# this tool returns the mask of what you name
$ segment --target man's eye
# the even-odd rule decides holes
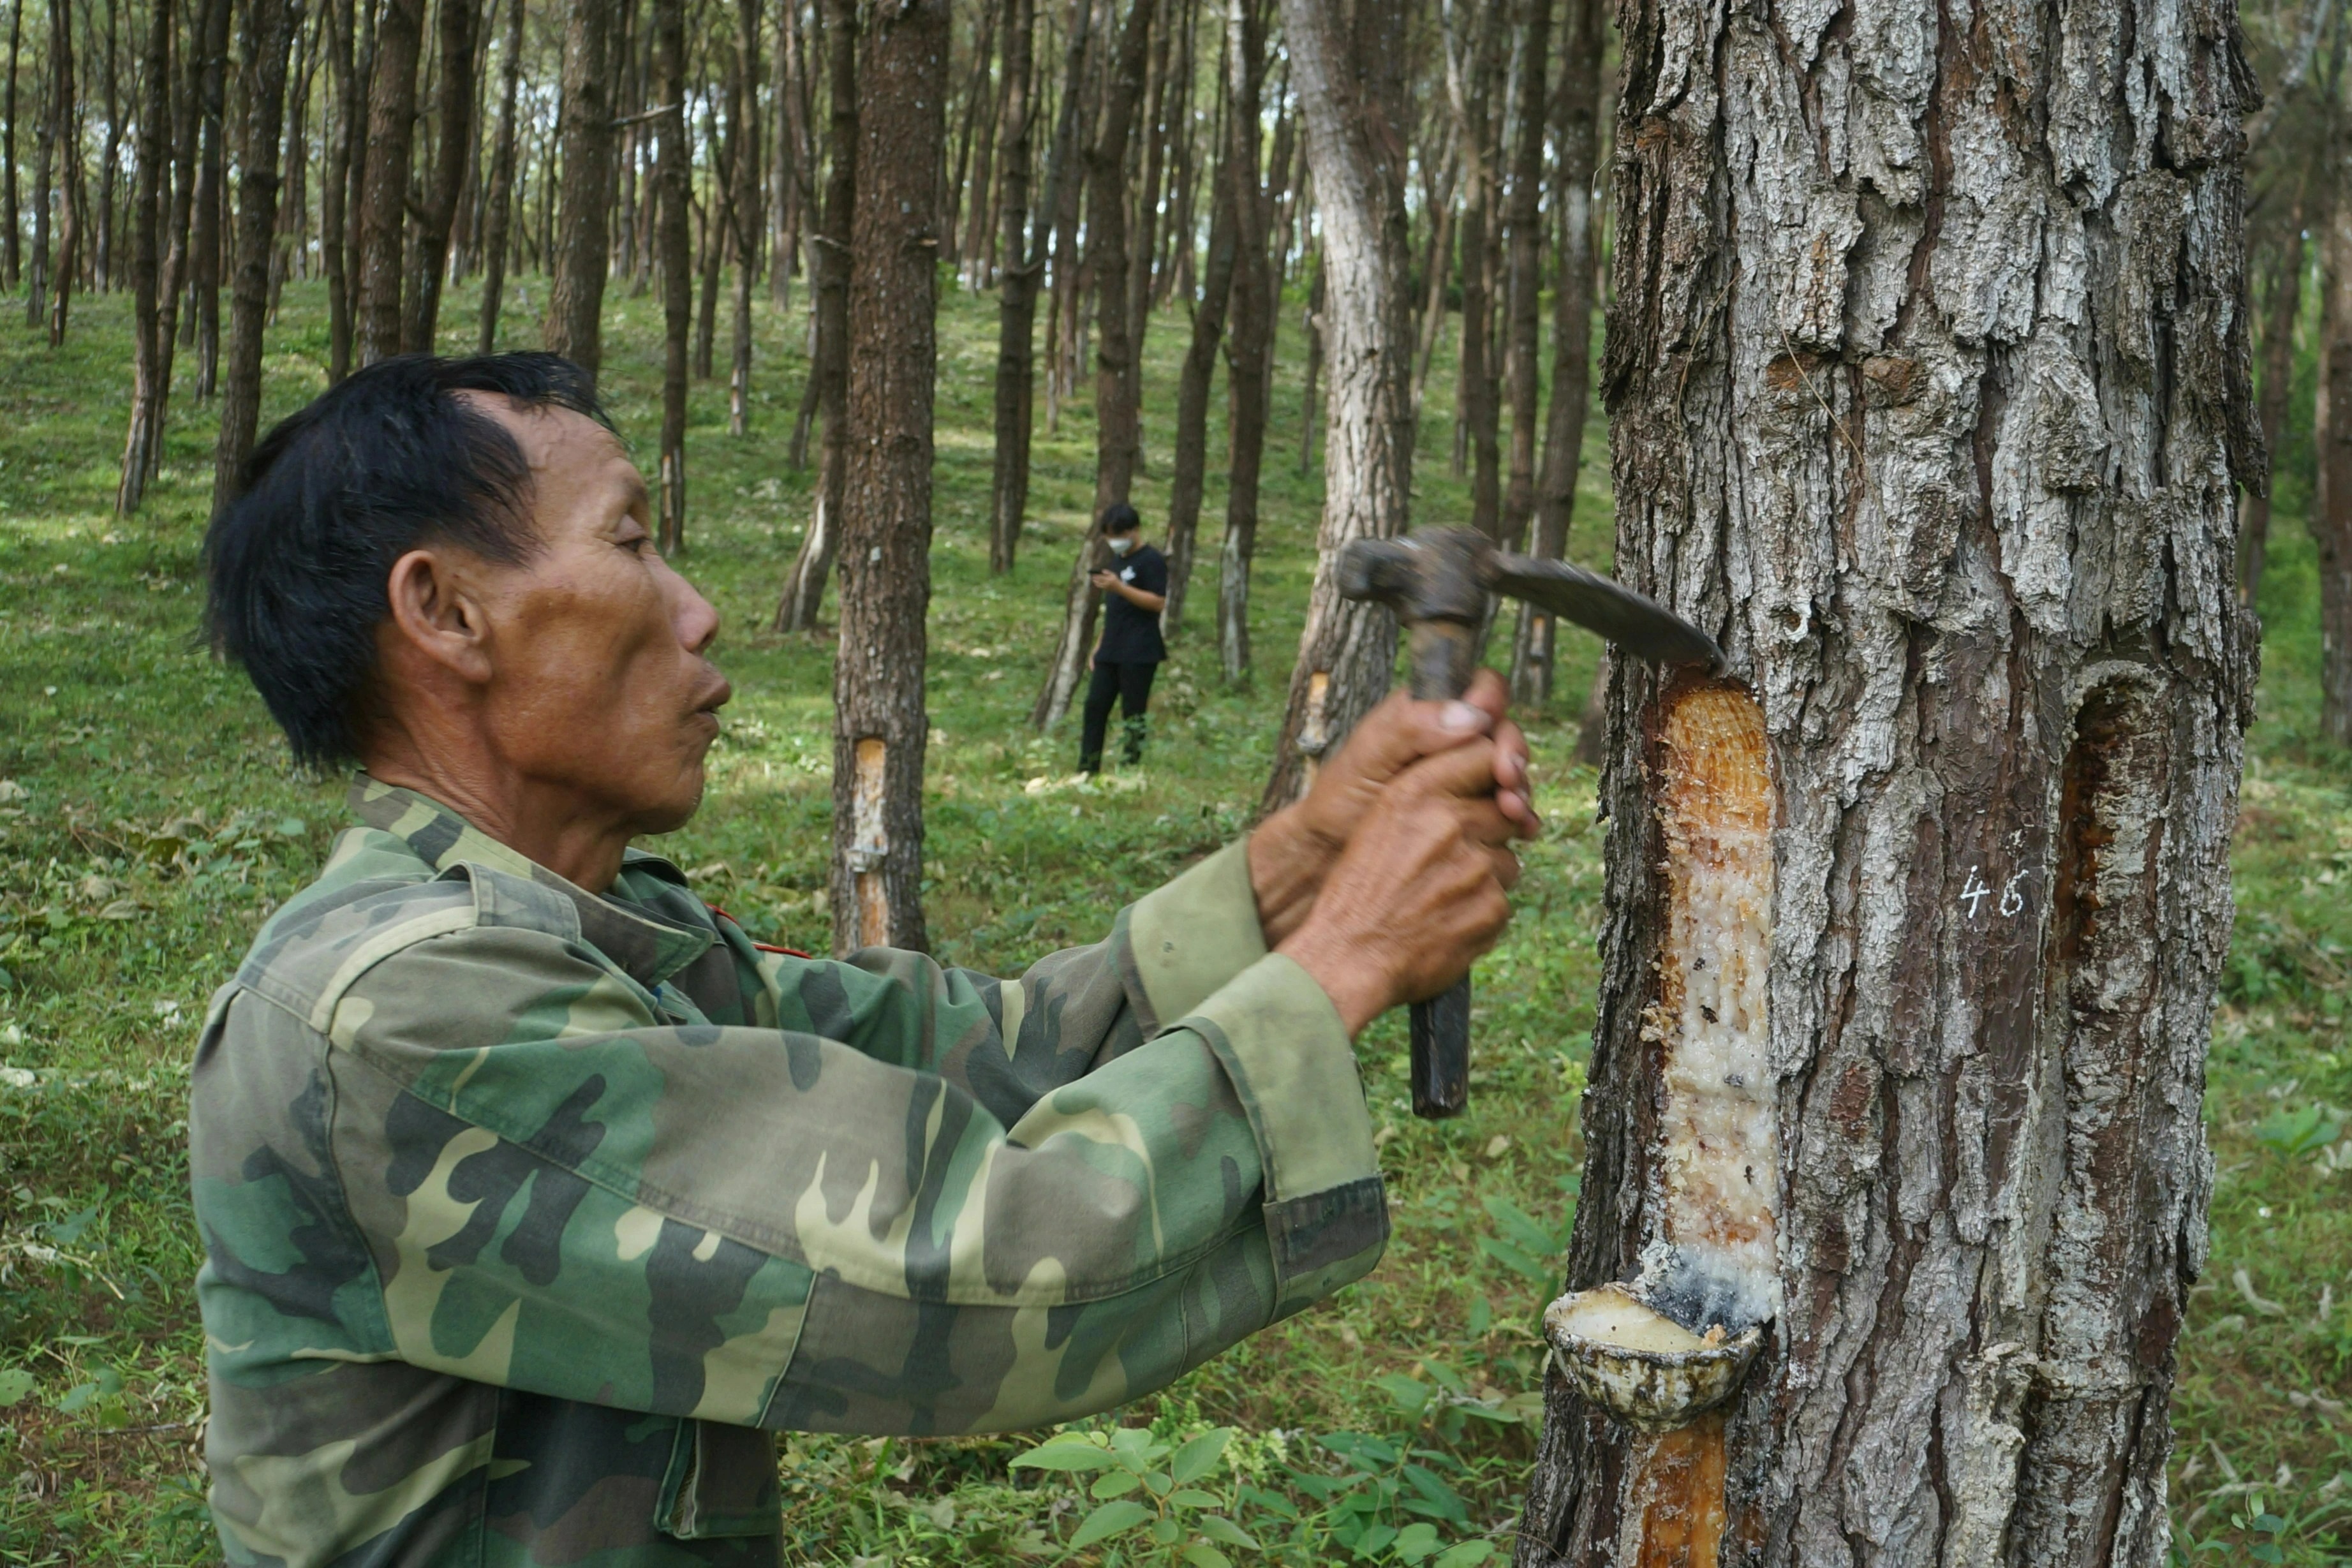
[[[621,546],[635,553],[642,554],[645,547],[651,542],[650,537],[643,534],[620,541]]]

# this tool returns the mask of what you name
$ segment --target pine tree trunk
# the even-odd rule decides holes
[[[2253,89],[2232,26],[2135,1],[2061,15],[1898,4],[1855,28],[1666,0],[1625,10],[1612,303],[1602,380],[1612,422],[1618,574],[1712,631],[1728,657],[1719,680],[1620,660],[1612,690],[1604,962],[1569,1284],[1632,1279],[1646,1260],[1687,1319],[1764,1319],[1762,1352],[1727,1410],[1661,1436],[1635,1436],[1549,1374],[1546,1427],[1518,1542],[1522,1567],[1684,1560],[1753,1564],[2163,1564],[2169,1391],[2212,1178],[2199,1113],[2213,997],[2231,920],[2228,852],[2256,650],[2234,596],[2232,485],[2261,479],[2243,318],[2239,113]]]
[[[1227,28],[1235,44],[1228,60],[1231,107],[1225,163],[1234,229],[1235,258],[1231,292],[1231,329],[1224,340],[1227,372],[1229,453],[1226,516],[1219,550],[1216,613],[1221,675],[1229,685],[1246,680],[1251,668],[1248,611],[1267,409],[1267,375],[1274,323],[1265,193],[1258,174],[1260,124],[1265,66],[1267,15],[1252,0],[1228,0]]]
[[[404,256],[410,159],[416,106],[416,79],[422,47],[424,0],[382,0],[378,6],[361,210],[359,334],[361,363],[370,363],[401,352]]]
[[[1139,412],[1129,374],[1136,343],[1128,314],[1127,163],[1136,110],[1142,91],[1154,0],[1129,0],[1129,13],[1108,63],[1101,132],[1087,160],[1089,174],[1087,256],[1097,313],[1096,399],[1097,456],[1093,518],[1076,550],[1067,579],[1061,630],[1032,720],[1043,730],[1066,714],[1087,668],[1102,597],[1089,578],[1106,561],[1098,522],[1106,508],[1128,499],[1139,447]]]
[[[1591,340],[1596,267],[1597,220],[1591,189],[1598,153],[1601,71],[1605,47],[1602,0],[1568,0],[1562,24],[1562,79],[1554,100],[1556,156],[1552,174],[1554,205],[1559,216],[1559,274],[1555,281],[1551,390],[1537,499],[1532,553],[1547,561],[1563,559],[1573,512],[1589,406]],[[1541,706],[1552,700],[1556,658],[1556,621],[1522,602],[1517,610],[1509,688],[1515,702]],[[1601,727],[1589,723],[1580,736],[1576,760],[1597,764]]]
[[[738,0],[737,57],[731,79],[730,138],[734,154],[734,247],[737,263],[732,283],[730,332],[730,434],[740,438],[748,434],[753,346],[751,308],[763,223],[757,166],[761,142],[754,119],[761,67],[759,51],[763,0]]]
[[[11,292],[19,285],[22,268],[21,237],[19,226],[21,210],[16,147],[22,26],[25,0],[13,0],[10,9],[10,26],[4,100],[0,105],[0,202],[5,202],[5,234],[0,234],[0,279]]]
[[[97,205],[95,245],[92,270],[95,288],[103,293],[117,287],[119,260],[115,244],[115,195],[122,127],[119,87],[118,20],[119,0],[106,0],[103,82],[103,112],[106,130],[100,163],[100,190]]]
[[[501,69],[501,108],[494,142],[490,179],[484,219],[483,269],[478,353],[488,354],[495,350],[503,296],[513,211],[516,172],[516,119],[520,73],[524,0],[510,0]]]
[[[216,514],[236,494],[238,474],[255,441],[260,405],[263,334],[268,310],[279,179],[278,166],[289,51],[299,25],[299,0],[249,0],[245,26],[242,79],[244,105],[232,286],[232,320],[215,456],[213,509]]]
[[[69,5],[60,3],[51,5],[51,117],[58,180],[56,252],[52,268],[52,296],[48,316],[48,342],[52,350],[64,344],[71,297],[77,279],[80,232],[81,172],[80,142]]]
[[[2337,173],[2323,233],[2322,376],[2319,482],[2309,522],[2316,547],[2320,633],[2320,731],[2337,746],[2352,746],[2352,172],[2345,162],[2352,153],[2352,128],[2337,128],[2330,161]]]
[[[572,0],[568,7],[563,56],[561,210],[557,221],[545,347],[575,362],[593,376],[601,367],[601,304],[609,266],[609,216],[614,192],[610,95],[612,35],[617,9],[607,0]],[[387,19],[401,0],[387,0]]]
[[[439,58],[437,102],[439,123],[431,185],[418,220],[416,241],[421,254],[415,295],[406,302],[402,341],[408,353],[434,351],[441,292],[450,268],[450,240],[465,186],[470,153],[475,143],[476,60],[482,0],[436,0]]]
[[[2305,256],[2301,201],[2275,241],[2274,265],[2263,318],[2262,342],[2262,372],[2258,385],[2258,405],[2266,451],[2275,454],[2280,449],[2292,388],[2295,334],[2302,301],[2301,285]],[[2273,507],[2270,485],[2242,497],[2239,546],[2240,596],[2250,608],[2256,605],[2266,560],[2267,537]]]
[[[159,234],[168,144],[170,47],[173,26],[173,0],[152,0],[143,68],[142,102],[137,115],[136,173],[132,209],[133,383],[130,419],[116,500],[117,515],[129,516],[140,507],[153,465],[158,433],[152,422],[159,405],[154,386],[161,371],[158,298],[161,265]]]
[[[1195,557],[1199,518],[1203,496],[1207,450],[1207,417],[1213,377],[1223,336],[1236,261],[1236,244],[1231,196],[1233,183],[1222,166],[1214,178],[1206,262],[1202,276],[1202,295],[1193,310],[1190,345],[1180,374],[1168,532],[1169,586],[1161,619],[1165,631],[1179,630]]]
[[[731,125],[723,139],[713,123],[712,94],[706,91],[703,142],[711,151],[712,191],[704,211],[698,305],[693,353],[693,374],[698,380],[709,380],[714,374],[716,298],[729,236],[733,226],[733,147],[737,140]]]
[[[196,355],[194,392],[199,402],[213,397],[216,385],[219,326],[219,287],[225,211],[226,64],[232,10],[231,0],[221,0],[208,10],[208,24],[200,49],[196,102],[199,142],[191,235],[188,249],[189,316],[183,331]]]
[[[688,203],[692,155],[685,101],[685,0],[654,0],[651,21],[655,81],[650,92],[657,110],[658,139],[653,199],[665,328],[665,367],[662,395],[662,420],[657,458],[657,546],[667,554],[675,554],[684,538],[686,499],[684,437],[686,434],[691,295]]]
[[[850,464],[844,507],[839,646],[835,660],[835,831],[831,892],[836,953],[876,943],[921,951],[929,946],[920,900],[923,763],[928,736],[925,683],[931,521],[939,167],[944,145],[950,0],[887,0],[873,11],[858,89],[860,142],[850,285]]]
[[[848,317],[852,239],[860,148],[857,50],[858,12],[855,0],[824,0],[828,54],[830,162],[814,286],[816,298],[816,344],[811,373],[824,430],[814,511],[785,584],[776,618],[777,630],[800,631],[814,627],[838,551],[848,461],[847,397],[850,360]]]
[[[26,305],[27,328],[45,331],[49,281],[50,232],[53,205],[51,184],[56,120],[50,107],[49,84],[45,81],[37,103],[33,191],[33,217],[31,251]]]
[[[1534,508],[1539,399],[1540,257],[1542,224],[1539,196],[1542,184],[1551,0],[1523,0],[1525,18],[1516,92],[1519,117],[1511,174],[1507,224],[1508,254],[1507,289],[1508,353],[1506,357],[1512,418],[1507,478],[1499,535],[1507,549],[1523,549]]]
[[[1352,10],[1340,0],[1282,0],[1282,18],[1307,134],[1307,151],[1320,211],[1327,283],[1328,377],[1324,508],[1318,537],[1318,560],[1274,766],[1261,805],[1274,810],[1297,797],[1318,747],[1344,734],[1386,690],[1395,657],[1396,624],[1388,609],[1340,599],[1333,574],[1339,552],[1353,538],[1395,536],[1407,527],[1412,458],[1412,348],[1405,150],[1391,128],[1406,123],[1406,0],[1358,0]]]
[[[146,420],[150,430],[148,482],[152,483],[159,466],[168,412],[182,302],[187,282],[198,142],[199,89],[204,51],[201,41],[211,32],[211,14],[227,5],[227,0],[195,0],[172,110],[173,156],[168,223],[161,242],[164,252],[157,285],[156,373],[151,384],[152,408]]]
[[[1033,129],[1037,114],[1034,60],[1035,0],[1005,0],[1003,61],[1007,93],[1000,121],[1001,163],[999,346],[992,404],[994,443],[991,490],[990,568],[992,574],[1010,570],[1014,561],[1026,496],[1034,389],[1033,346],[1036,296],[1043,256],[1033,258],[1029,240],[1029,175],[1033,154]]]
[[[355,137],[352,0],[328,0],[325,21],[331,34],[328,41],[334,84],[333,106],[327,130],[327,153],[320,180],[320,245],[329,303],[329,384],[333,385],[350,372],[353,343],[352,281],[343,238],[349,221],[346,207]]]
[[[1493,100],[1504,8],[1497,5],[1465,20],[1475,35],[1463,42],[1462,58],[1449,64],[1448,79],[1454,109],[1457,142],[1463,153],[1465,197],[1458,231],[1462,331],[1458,367],[1454,471],[1471,478],[1471,527],[1497,537],[1500,530],[1498,423],[1489,282],[1493,273],[1495,174]]]

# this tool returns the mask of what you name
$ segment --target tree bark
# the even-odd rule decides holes
[[[244,103],[232,290],[232,321],[215,458],[213,509],[215,514],[236,494],[238,474],[255,441],[260,405],[263,334],[268,310],[279,180],[278,163],[289,52],[299,23],[299,0],[249,0],[245,25],[241,79]]]
[[[422,47],[424,0],[379,0],[361,210],[359,330],[361,363],[371,363],[402,351],[404,257],[410,160],[416,106],[416,79]]]
[[[1556,155],[1553,170],[1554,205],[1559,216],[1559,274],[1555,281],[1551,393],[1537,497],[1533,553],[1547,561],[1563,559],[1573,512],[1589,406],[1591,340],[1596,267],[1597,224],[1591,188],[1598,155],[1601,72],[1605,46],[1602,0],[1568,0],[1563,24],[1561,80],[1554,100]],[[1523,602],[1517,610],[1510,681],[1513,701],[1540,706],[1551,700],[1556,666],[1557,623]],[[1598,764],[1601,727],[1588,724],[1579,737],[1576,760]]]
[[[1316,409],[1324,350],[1320,314],[1325,304],[1325,287],[1318,251],[1316,260],[1317,269],[1302,318],[1307,344],[1301,403],[1301,430],[1298,470],[1302,477],[1311,473],[1317,428]]]
[[[172,110],[173,154],[168,223],[162,243],[164,250],[157,288],[156,373],[151,384],[152,409],[146,418],[150,433],[147,482],[152,482],[158,469],[170,399],[182,300],[186,288],[198,144],[199,82],[204,65],[204,40],[211,32],[213,13],[225,8],[229,0],[195,0]]]
[[[1193,309],[1190,345],[1180,375],[1168,533],[1169,586],[1161,618],[1164,630],[1171,633],[1181,628],[1189,582],[1192,573],[1206,468],[1206,424],[1212,381],[1223,335],[1236,260],[1231,182],[1222,166],[1214,177],[1206,261],[1202,275],[1202,297]]]
[[[53,82],[45,80],[37,102],[33,192],[33,216],[31,254],[26,301],[27,329],[46,330],[49,278],[51,217],[53,209],[51,187],[56,121],[51,103]]]
[[[1341,0],[1281,0],[1285,31],[1307,133],[1307,150],[1321,216],[1327,287],[1328,378],[1324,509],[1318,537],[1318,561],[1275,762],[1261,805],[1269,811],[1296,799],[1321,747],[1343,735],[1385,691],[1394,661],[1397,626],[1388,609],[1340,599],[1333,574],[1341,547],[1355,538],[1395,536],[1407,527],[1412,460],[1412,324],[1405,190],[1405,0],[1358,0],[1352,19]]]
[[[1455,141],[1462,158],[1464,199],[1458,230],[1462,331],[1458,367],[1454,472],[1471,477],[1471,526],[1494,537],[1500,537],[1498,422],[1499,418],[1490,321],[1495,177],[1493,100],[1504,6],[1481,7],[1448,31],[1465,35],[1448,38],[1447,87],[1455,119]]]
[[[1129,13],[1108,63],[1101,131],[1088,155],[1088,257],[1097,316],[1096,398],[1097,458],[1093,518],[1076,552],[1067,580],[1061,629],[1032,719],[1043,730],[1065,715],[1088,665],[1100,604],[1100,593],[1091,586],[1090,575],[1106,559],[1097,522],[1107,507],[1128,499],[1139,446],[1139,411],[1129,375],[1135,343],[1128,313],[1127,161],[1137,106],[1142,91],[1154,0],[1129,0]]]
[[[510,0],[501,69],[501,107],[494,142],[490,179],[484,218],[483,270],[478,353],[488,354],[496,348],[499,320],[502,304],[514,201],[516,169],[516,120],[522,49],[523,0]]]
[[[1015,557],[1026,497],[1034,393],[1033,348],[1036,295],[1043,261],[1042,247],[1027,241],[1030,171],[1036,111],[1034,54],[1035,25],[1034,0],[1006,0],[1003,58],[1006,98],[1000,121],[1001,205],[999,214],[1003,263],[1000,273],[999,345],[992,403],[994,443],[991,490],[990,568],[992,574],[1010,571]]]
[[[654,0],[651,20],[655,82],[650,94],[660,111],[655,181],[656,226],[665,329],[665,366],[662,395],[662,420],[657,458],[657,545],[665,554],[675,554],[683,544],[686,501],[685,454],[691,300],[691,278],[688,210],[692,155],[685,100],[685,0]]]
[[[2319,485],[2309,524],[2316,546],[2320,633],[2320,728],[2325,738],[2339,746],[2352,746],[2352,127],[2336,125],[2329,159],[2337,178],[2323,235],[2322,376]]]
[[[1251,665],[1248,612],[1267,409],[1269,353],[1274,322],[1265,192],[1258,168],[1268,16],[1257,0],[1228,0],[1226,28],[1236,43],[1228,59],[1230,103],[1225,172],[1230,182],[1235,251],[1230,310],[1232,330],[1225,336],[1229,440],[1226,515],[1218,554],[1217,627],[1221,675],[1229,685],[1247,679]]]
[[[2234,603],[2232,483],[2260,483],[2263,457],[2247,377],[2238,116],[2253,93],[2234,26],[2133,1],[2063,16],[1904,3],[1857,26],[1648,0],[1624,17],[1612,300],[1602,379],[1612,424],[1618,575],[1707,628],[1727,651],[1721,679],[1618,661],[1611,702],[1604,956],[1569,1283],[1632,1279],[1645,1261],[1716,1321],[1765,1319],[1763,1350],[1727,1411],[1662,1436],[1635,1437],[1549,1374],[1547,1424],[1518,1541],[1520,1565],[1723,1559],[1747,1564],[2161,1564],[2168,1560],[2168,1394],[2212,1177],[2199,1117],[2212,1001],[2231,925],[2228,853],[2254,668],[2253,627]]]
[[[700,288],[692,369],[697,379],[709,380],[714,374],[716,298],[727,242],[734,223],[734,149],[738,139],[731,124],[722,138],[714,122],[713,94],[705,93],[704,142],[711,152],[712,191],[704,210]]]
[[[349,222],[347,205],[356,130],[353,17],[352,0],[328,0],[325,21],[332,36],[328,39],[334,86],[334,102],[327,134],[325,166],[321,174],[320,201],[320,244],[329,303],[329,384],[342,380],[351,368],[353,342],[352,282],[344,239]]]
[[[152,0],[142,79],[142,96],[137,118],[136,172],[132,213],[133,383],[130,419],[116,500],[117,515],[129,516],[140,507],[153,466],[157,432],[152,422],[160,405],[155,385],[162,370],[158,303],[161,208],[164,194],[162,175],[168,157],[169,79],[173,23],[173,0]]]
[[[194,391],[199,402],[212,397],[216,390],[220,321],[219,297],[226,198],[226,79],[232,0],[220,0],[207,10],[208,24],[199,55],[197,101],[199,145],[188,256],[191,292],[186,331],[197,355]]]
[[[437,101],[439,123],[432,183],[418,220],[419,265],[415,295],[407,302],[402,339],[407,352],[433,352],[442,289],[449,271],[450,241],[475,141],[476,63],[482,0],[437,0],[439,62]]]
[[[106,130],[100,163],[100,187],[92,273],[95,289],[107,292],[117,286],[120,258],[115,245],[115,195],[122,128],[121,110],[118,42],[119,0],[106,0],[102,108]]]
[[[22,258],[19,216],[21,210],[16,148],[16,128],[18,121],[18,84],[24,0],[15,0],[11,5],[5,101],[0,101],[0,201],[5,201],[5,231],[0,237],[0,271],[5,273],[5,287],[12,292],[21,280]]]
[[[52,269],[51,298],[48,318],[48,342],[52,350],[62,345],[66,337],[71,296],[77,278],[80,230],[81,175],[80,142],[69,5],[55,0],[51,7],[50,114],[58,175],[56,253]]]
[[[609,214],[614,194],[612,154],[614,139],[609,92],[611,41],[616,9],[608,0],[570,0],[563,56],[561,209],[557,223],[545,347],[573,361],[594,376],[601,367],[601,303],[608,270]],[[401,0],[387,0],[387,19]]]
[[[855,0],[825,0],[831,147],[822,228],[815,249],[816,341],[812,373],[824,431],[814,510],[786,584],[776,617],[777,630],[800,631],[814,627],[838,551],[848,461],[849,298],[852,241],[860,153],[859,73],[857,68],[858,12]]]
[[[844,507],[839,646],[835,660],[835,833],[831,893],[836,953],[876,943],[921,951],[929,946],[920,900],[923,763],[928,735],[925,688],[929,559],[940,161],[944,148],[950,0],[885,0],[874,9],[859,86],[858,172],[850,283],[850,466]]]
[[[758,164],[761,144],[755,119],[760,68],[760,29],[764,0],[738,0],[738,26],[729,139],[733,151],[733,233],[736,265],[731,295],[730,404],[730,434],[738,437],[747,435],[753,347],[751,306],[763,226]]]
[[[1517,63],[1518,135],[1514,152],[1507,223],[1508,253],[1507,290],[1508,352],[1506,356],[1512,419],[1507,476],[1499,538],[1512,551],[1523,548],[1534,509],[1539,402],[1541,193],[1552,0],[1524,0],[1525,20]]]

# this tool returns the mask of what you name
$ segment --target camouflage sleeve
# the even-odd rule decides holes
[[[1236,842],[1120,912],[1107,941],[1051,953],[1013,982],[938,963],[923,954],[886,948],[866,948],[845,961],[801,958],[757,949],[729,918],[718,921],[745,983],[744,1020],[821,1036],[895,1065],[937,1073],[971,1095],[1009,1126],[1045,1092],[1068,1084],[1160,1032],[1265,955],[1244,844]]]
[[[352,979],[331,1005],[333,1162],[382,1290],[382,1354],[471,1379],[628,1408],[743,1424],[882,1433],[1021,1427],[1104,1408],[1163,1384],[1244,1335],[1369,1270],[1386,1239],[1386,1219],[1362,1095],[1342,1026],[1318,986],[1286,958],[1261,955],[1219,983],[1249,945],[1145,900],[1128,914],[1096,965],[1136,979],[1123,1009],[1139,1040],[1003,1118],[969,1087],[987,1049],[1017,1060],[1037,1008],[1051,1016],[1062,992],[1031,975],[1014,1045],[967,1023],[974,1006],[998,1019],[1013,1005],[947,972],[850,1018],[865,1049],[811,1029],[686,1023],[589,950],[542,931],[479,923],[402,946]],[[1059,1048],[1094,1059],[1101,1040],[1080,1037]]]

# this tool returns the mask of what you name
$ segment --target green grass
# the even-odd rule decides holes
[[[197,1018],[267,911],[309,877],[342,816],[339,785],[294,773],[250,690],[194,643],[211,416],[179,389],[163,479],[136,519],[110,515],[128,393],[126,301],[78,300],[73,339],[58,353],[0,315],[0,1563],[213,1562],[200,1497],[201,1355],[183,1148],[185,1065]],[[1433,1125],[1406,1113],[1399,1021],[1381,1025],[1364,1052],[1398,1231],[1375,1277],[1111,1418],[1173,1445],[1226,1426],[1237,1434],[1202,1479],[1272,1561],[1430,1560],[1507,1542],[1531,1454],[1543,1352],[1535,1324],[1557,1268],[1580,1152],[1573,1119],[1591,1018],[1601,834],[1591,819],[1592,778],[1565,763],[1596,648],[1576,639],[1553,712],[1530,716],[1549,831],[1530,850],[1518,921],[1478,973],[1479,1047],[1469,1114]],[[2344,757],[2316,741],[2313,552],[2294,518],[2282,518],[2263,606],[2272,626],[2238,864],[2241,923],[2213,1057],[2214,1255],[2184,1343],[2175,1500],[2189,1538],[2238,1557],[2278,1538],[2288,1561],[2323,1561],[2335,1539],[2327,1510],[2352,1504],[2350,1426],[2327,1402],[2352,1398],[2352,1221],[2332,1167],[2352,1162],[2352,1061],[2343,1028],[2352,939],[2352,800]],[[993,302],[950,292],[941,311],[926,908],[944,957],[1009,973],[1046,948],[1098,935],[1115,909],[1242,827],[1265,773],[1308,578],[1320,474],[1300,475],[1297,311],[1285,311],[1253,615],[1260,679],[1238,691],[1218,682],[1203,596],[1159,688],[1147,765],[1075,785],[1075,721],[1042,737],[1025,724],[1091,487],[1092,421],[1079,405],[1037,442],[1032,523],[1013,574],[987,577],[985,528]],[[752,436],[727,437],[723,383],[694,388],[688,570],[727,617],[719,655],[738,686],[704,814],[661,847],[760,936],[821,946],[829,809],[831,645],[764,629],[807,511],[811,477],[783,460],[803,373],[799,323],[762,309]],[[1088,1508],[1084,1475],[1010,1466],[1028,1442],[791,1439],[783,1468],[796,1561],[905,1564],[1054,1559]],[[646,449],[657,426],[656,303],[616,290],[607,311],[606,384],[623,433]],[[317,286],[293,284],[271,339],[266,418],[290,410],[323,385],[324,312]],[[1181,313],[1163,314],[1148,335],[1146,519],[1164,513]],[[1423,519],[1459,515],[1465,491],[1449,474],[1450,368],[1433,375],[1416,482]],[[1601,427],[1594,421],[1572,554],[1602,562],[1611,528]],[[525,279],[512,341],[531,342],[544,282]],[[464,289],[449,301],[450,350],[470,339]],[[1224,496],[1213,474],[1202,532],[1213,547]],[[2267,1510],[2279,1531],[2233,1526]]]

